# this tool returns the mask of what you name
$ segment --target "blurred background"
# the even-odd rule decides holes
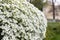
[[[46,34],[46,38],[42,39],[45,40],[60,40],[60,0],[26,0],[31,3],[35,6],[40,10],[43,12],[44,12],[45,15],[47,19],[48,23]]]

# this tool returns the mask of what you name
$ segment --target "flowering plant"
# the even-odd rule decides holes
[[[46,23],[47,25],[46,19],[43,13],[31,4],[25,0],[1,0],[0,3],[0,29],[2,29],[1,35],[3,35],[3,38],[0,40],[41,40],[45,37],[46,27]]]

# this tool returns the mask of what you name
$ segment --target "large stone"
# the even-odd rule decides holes
[[[0,28],[1,32],[0,30],[0,36],[1,36],[0,40],[42,40],[45,36],[46,29],[47,23],[47,21],[44,15],[44,13],[43,13],[39,10],[37,10],[39,9],[35,7],[31,4],[25,0],[0,0]]]

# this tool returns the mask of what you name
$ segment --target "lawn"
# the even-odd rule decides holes
[[[45,40],[60,40],[60,23],[58,22],[48,22],[47,33],[46,31],[46,36]]]

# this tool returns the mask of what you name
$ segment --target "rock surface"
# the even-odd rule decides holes
[[[0,40],[42,40],[45,36],[46,29],[47,23],[47,21],[43,13],[31,4],[25,0],[0,0],[0,30],[1,28],[0,36],[2,36],[2,38],[0,38]]]

